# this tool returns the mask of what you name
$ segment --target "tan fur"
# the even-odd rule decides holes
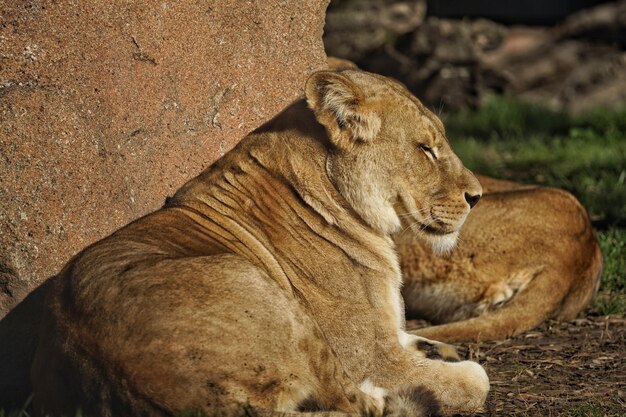
[[[503,339],[531,329],[547,319],[570,320],[588,306],[598,289],[602,268],[602,255],[586,211],[572,194],[552,188],[522,185],[486,177],[479,177],[485,192],[480,204],[473,210],[462,231],[458,248],[449,256],[442,257],[434,253],[431,245],[409,233],[400,233],[396,239],[404,281],[403,294],[409,318],[426,319],[438,324],[412,333],[436,340],[453,342]],[[329,56],[328,67],[339,69],[357,68],[353,62]]]
[[[306,85],[307,103],[298,101],[270,122],[244,139],[230,152],[179,190],[166,207],[134,222],[78,254],[53,281],[43,317],[42,331],[32,370],[36,409],[70,415],[78,405],[89,415],[169,415],[182,410],[200,409],[211,415],[226,415],[247,404],[257,410],[290,412],[313,407],[352,413],[363,411],[390,415],[423,414],[433,408],[446,414],[475,412],[482,407],[489,387],[485,371],[475,362],[450,363],[423,358],[405,336],[400,269],[390,234],[407,227],[439,249],[450,249],[470,209],[467,196],[480,196],[481,186],[449,148],[441,122],[402,87],[383,77],[354,70],[340,72],[324,71],[312,75]]]
[[[557,189],[535,186],[527,186],[481,177],[485,192],[481,201],[471,213],[461,233],[459,245],[449,257],[436,256],[429,247],[407,234],[397,236],[398,247],[405,283],[403,293],[409,317],[428,319],[439,325],[419,330],[415,334],[442,341],[469,341],[503,339],[531,329],[547,319],[571,320],[589,304],[598,288],[602,267],[602,256],[586,211],[572,195]]]

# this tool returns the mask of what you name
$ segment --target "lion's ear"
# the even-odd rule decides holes
[[[318,122],[325,126],[332,142],[341,149],[348,150],[358,141],[369,142],[375,138],[380,128],[380,118],[368,104],[360,87],[349,78],[343,74],[331,71],[320,71],[311,75],[306,83],[305,92],[307,103],[314,113]]]

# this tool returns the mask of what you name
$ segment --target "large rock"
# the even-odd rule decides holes
[[[36,284],[56,272],[74,253],[126,223],[159,207],[167,196],[232,147],[238,140],[297,97],[309,73],[326,65],[321,39],[327,0],[305,1],[262,0],[257,1],[225,0],[217,2],[179,1],[0,0],[0,318]]]

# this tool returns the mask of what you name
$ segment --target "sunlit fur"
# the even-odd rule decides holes
[[[437,411],[445,414],[472,413],[482,409],[490,384],[482,366],[466,361],[451,363],[426,358],[412,346],[403,346],[398,335],[404,330],[404,314],[400,292],[402,278],[392,235],[419,222],[425,227],[414,232],[446,250],[471,210],[465,195],[480,196],[481,185],[452,152],[440,120],[395,81],[352,69],[342,72],[324,71],[313,74],[305,86],[306,99],[295,102],[274,119],[240,141],[236,147],[175,193],[166,207],[133,222],[78,254],[52,281],[32,370],[35,411],[67,416],[80,407],[86,415],[171,415],[197,409],[216,416],[242,411],[241,407],[282,412],[316,409],[393,416]],[[405,217],[404,199],[413,213]],[[436,157],[424,152],[424,145],[436,152]]]

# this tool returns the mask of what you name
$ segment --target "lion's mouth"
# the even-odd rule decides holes
[[[419,230],[425,232],[429,234],[436,235],[440,236],[449,234],[455,232],[436,227],[432,225],[419,224]]]

